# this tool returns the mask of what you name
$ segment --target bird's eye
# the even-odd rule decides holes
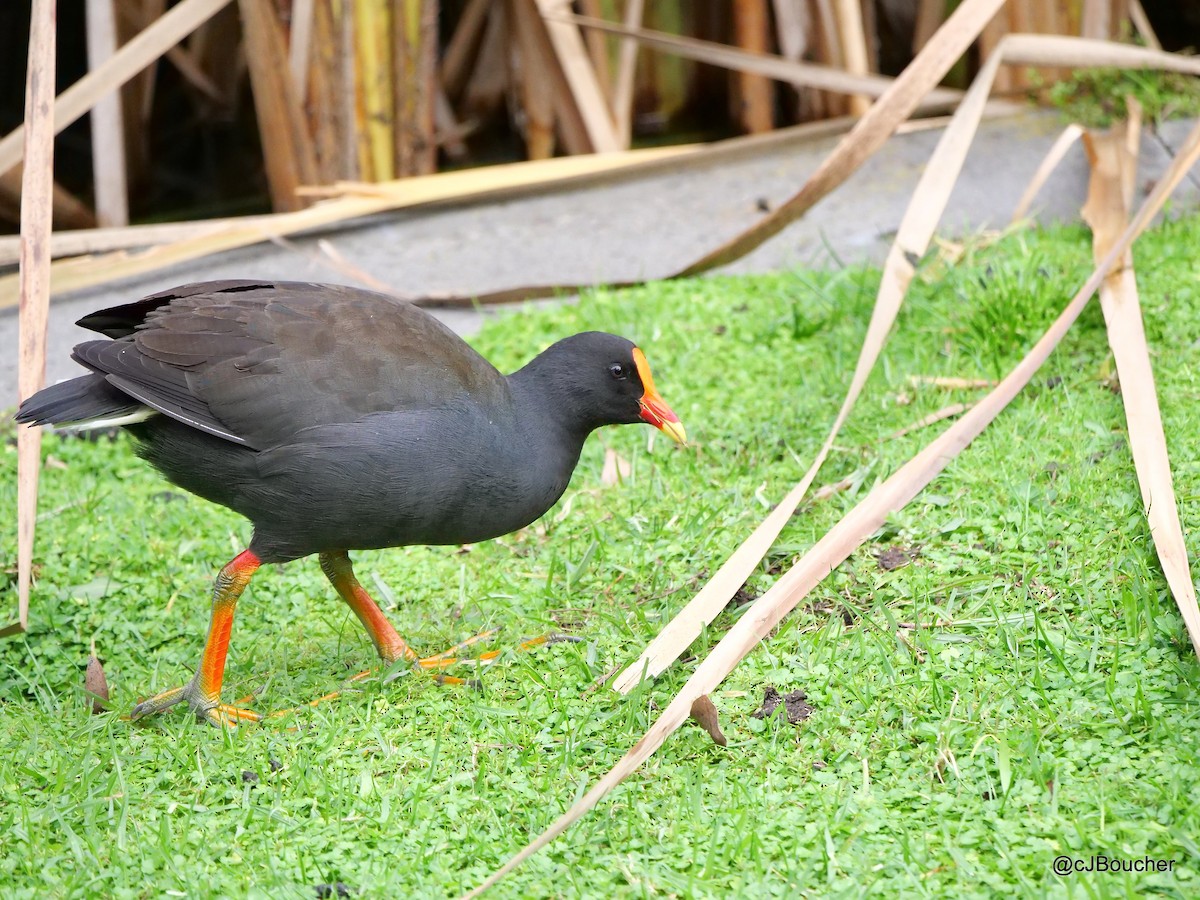
[[[628,368],[619,363],[614,363],[609,366],[609,372],[614,379],[621,380],[627,379],[628,375]]]

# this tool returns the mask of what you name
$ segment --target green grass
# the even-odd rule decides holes
[[[591,440],[565,500],[537,527],[470,550],[411,548],[356,555],[363,582],[389,587],[382,599],[402,634],[427,652],[502,623],[510,640],[560,627],[584,639],[509,658],[484,673],[481,691],[439,687],[420,677],[370,683],[297,716],[222,734],[178,710],[134,726],[118,716],[144,695],[185,681],[200,652],[212,575],[250,536],[243,520],[162,484],[123,441],[98,444],[48,437],[44,451],[66,466],[44,471],[31,632],[0,643],[0,891],[4,897],[316,896],[316,885],[343,882],[362,897],[444,896],[471,887],[546,826],[634,742],[739,611],[719,618],[688,660],[628,699],[591,685],[616,665],[631,660],[804,470],[835,411],[854,361],[879,276],[856,270],[672,283],[587,297],[580,305],[509,317],[488,326],[475,344],[502,367],[514,367],[552,339],[590,327],[625,333],[645,348],[661,391],[687,424],[691,447],[647,446],[648,428],[607,429]],[[494,896],[1197,896],[1200,891],[1200,672],[1154,558],[1126,443],[1121,400],[1107,386],[1108,357],[1099,308],[1092,306],[1027,391],[933,484],[822,585],[713,695],[730,745],[723,749],[690,724],[583,822],[505,881]],[[747,589],[756,593],[942,425],[889,441],[887,435],[964,396],[909,384],[911,374],[997,378],[1027,349],[1088,272],[1089,236],[1073,229],[1015,235],[951,268],[926,265],[885,355],[819,482],[852,477],[856,486],[798,514]],[[227,677],[227,699],[261,688],[258,709],[286,708],[333,689],[374,661],[370,645],[310,560],[262,571],[241,602]],[[1199,517],[1200,294],[1194,264],[1200,221],[1190,217],[1145,236],[1135,254],[1185,530]],[[1052,874],[1058,854],[1175,859],[1171,874]],[[801,725],[752,718],[766,686],[805,690],[816,712]],[[90,641],[105,660],[115,712],[93,717],[81,684]],[[630,481],[604,490],[599,476],[606,446],[632,462]],[[0,504],[15,510],[15,451],[5,446]],[[884,572],[875,555],[888,547],[918,548],[911,565]],[[5,531],[0,559],[15,559],[15,537]]]

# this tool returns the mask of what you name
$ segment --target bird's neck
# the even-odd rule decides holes
[[[576,463],[585,440],[595,426],[578,413],[579,401],[569,391],[571,380],[556,370],[556,360],[547,360],[545,353],[508,378],[520,431],[543,465],[564,469],[568,478]]]

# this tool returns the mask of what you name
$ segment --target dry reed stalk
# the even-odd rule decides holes
[[[202,93],[211,100],[211,109],[201,109],[201,115],[208,117],[227,117],[233,114],[247,69],[245,58],[240,17],[235,4],[226,6],[197,28],[187,39],[188,55],[193,60],[205,83],[211,86],[211,90],[201,88]]]
[[[836,0],[813,0],[817,30],[817,42],[818,58],[826,65],[839,71],[846,71],[846,66],[833,5]],[[849,98],[827,93],[820,95],[820,107],[824,114],[828,116],[850,114]]]
[[[389,210],[454,201],[512,196],[557,185],[576,184],[603,179],[623,170],[634,171],[674,164],[703,151],[695,145],[645,149],[614,154],[562,157],[537,162],[509,164],[415,177],[388,184],[372,185],[376,195],[344,197],[293,212],[262,217],[244,225],[238,220],[216,233],[205,233],[136,253],[120,251],[100,256],[61,260],[51,267],[52,293],[56,294],[147,272],[230,249]],[[14,276],[0,276],[0,309],[16,304],[17,284]]]
[[[314,151],[291,78],[282,26],[275,14],[273,4],[254,0],[239,0],[251,80],[267,178],[274,208],[279,212],[300,209],[304,201],[295,193],[298,186],[316,181],[317,169]]]
[[[983,64],[996,53],[1000,43],[1009,31],[1006,10],[1000,10],[985,27],[980,35],[978,43],[980,60]],[[1004,95],[1010,94],[1013,89],[1013,75],[1011,70],[1007,68],[1002,68],[997,72],[994,89],[998,93]]]
[[[125,140],[120,97],[114,93],[100,99],[91,111],[93,181],[97,222],[103,227],[127,226],[129,221],[126,179]],[[87,0],[86,11],[87,45],[89,68],[94,69],[106,62],[115,52],[117,39],[114,0]]]
[[[913,276],[916,262],[925,254],[957,178],[981,118],[1001,59],[999,52],[986,62],[925,166],[885,261],[877,299],[845,398],[812,464],[804,475],[690,601],[649,643],[640,656],[613,681],[613,689],[627,694],[645,677],[657,677],[712,622],[767,552],[798,507],[832,448],[836,437],[862,391],[887,338]],[[965,31],[960,37],[965,43],[974,36]],[[924,52],[935,46],[936,35]]]
[[[943,22],[945,13],[946,0],[917,0],[917,6],[914,27],[912,50],[915,56],[921,50]]]
[[[466,117],[480,121],[486,121],[498,110],[504,108],[510,83],[508,58],[513,39],[519,33],[507,3],[493,3],[490,7],[478,52],[462,92],[462,97],[458,107]]]
[[[731,262],[778,233],[809,210],[813,205],[842,183],[882,146],[902,121],[906,120],[977,36],[984,23],[994,15],[1005,0],[964,0],[917,57],[892,84],[795,195],[750,229],[683,269],[678,275],[685,277]]]
[[[49,292],[49,239],[52,228],[52,200],[54,132],[56,28],[56,0],[34,0],[32,7],[25,99],[24,154],[26,160],[22,190],[18,382],[19,400],[25,400],[44,385]],[[0,636],[25,632],[28,621],[40,462],[41,428],[17,424],[18,620],[0,630]]]
[[[752,72],[797,86],[806,86],[843,94],[858,93],[873,97],[879,97],[895,83],[893,78],[876,75],[853,75],[822,64],[792,60],[782,56],[749,52],[733,46],[641,28],[636,28],[578,16],[566,17],[589,30],[598,30],[629,37],[646,46],[718,67]],[[936,87],[930,90],[917,106],[917,110],[924,112],[952,107],[964,96],[961,90]]]
[[[290,221],[290,213],[147,225],[138,225],[114,229],[92,229],[54,233],[51,240],[52,258],[58,258],[150,247],[206,237],[240,228],[246,233],[269,234],[282,222]],[[616,169],[606,176],[595,176],[592,180],[632,177],[658,167],[684,165],[691,159],[693,149],[698,165],[710,165],[767,149],[785,147],[843,133],[854,123],[844,118],[837,120],[825,120],[781,129],[762,135],[735,138],[700,147],[683,148],[683,156],[670,154],[637,163],[624,170]],[[15,263],[19,258],[19,238],[15,236],[0,236],[0,266]],[[0,278],[0,308],[17,303],[9,283]],[[932,118],[902,125],[898,133],[943,125]],[[299,192],[307,196],[340,196],[349,192],[338,189],[326,189],[324,194],[308,187]],[[396,197],[384,187],[376,185],[376,197]],[[451,303],[461,298],[463,305],[472,305],[477,294],[450,299]],[[570,289],[555,286],[552,291],[562,294]],[[115,261],[121,259],[121,254],[113,254],[109,259]],[[71,265],[86,266],[86,261],[80,260]],[[588,176],[580,176],[581,183]]]
[[[178,4],[125,44],[103,65],[91,71],[56,98],[54,127],[55,135],[93,108],[96,102],[118,88],[159,57],[168,49],[232,0],[182,0]],[[22,128],[17,128],[0,140],[0,173],[9,170],[23,158],[24,142]]]
[[[1187,546],[1180,523],[1166,441],[1140,305],[1131,250],[1121,255],[1120,267],[1105,280],[1099,292],[1109,343],[1114,355],[1128,427],[1128,438],[1151,536],[1167,582],[1182,617],[1194,650],[1200,657],[1200,612],[1188,560]],[[1131,118],[1124,129],[1118,126],[1105,133],[1086,133],[1083,140],[1095,173],[1083,215],[1093,232],[1095,258],[1105,257],[1126,223],[1135,187],[1137,155],[1142,130],[1135,100],[1129,99]]]
[[[1053,324],[1029,352],[993,391],[860,502],[744,612],[640,739],[615,766],[548,828],[474,889],[463,895],[465,900],[478,896],[569,828],[652,755],[689,716],[695,700],[712,692],[745,655],[777,625],[810,591],[884,523],[886,516],[902,508],[979,435],[1025,386],[1059,342],[1130,245],[1156,215],[1168,197],[1200,155],[1200,123],[1190,133],[1186,145],[1135,217]]]
[[[1104,40],[1110,38],[1112,34],[1111,7],[1110,0],[1082,0],[1082,14],[1081,37]]]
[[[971,407],[967,404],[955,403],[940,409],[903,428],[898,429],[887,436],[886,440],[894,440],[905,436],[910,433],[964,413]]]
[[[209,75],[191,50],[177,44],[166,51],[163,55],[187,82],[212,100],[222,102],[226,99],[223,91]],[[116,14],[117,35],[124,33],[132,35],[141,31],[163,13],[161,9],[141,8],[135,3],[114,1]],[[150,115],[153,98],[152,89],[157,79],[154,69],[150,68],[133,79],[126,89],[132,88],[136,98],[134,104],[139,122]]]
[[[1036,31],[1034,7],[1043,0],[1009,0],[1006,8],[1007,18],[1007,33],[1018,34],[1031,33]],[[1013,67],[1008,70],[1010,90],[1014,92],[1023,92],[1027,90],[1030,84],[1028,70],[1023,67]]]
[[[774,0],[773,7],[776,37],[779,49],[779,55],[791,62],[798,62],[802,60],[809,46],[808,34],[811,23],[807,0]],[[803,118],[804,101],[801,89],[796,87],[794,108],[797,118]]]
[[[981,70],[927,164],[885,262],[879,293],[850,386],[833,424],[812,465],[797,484],[694,597],[651,642],[639,657],[612,683],[615,690],[628,693],[642,677],[659,675],[701,632],[705,624],[712,621],[766,553],[798,505],[827,456],[840,429],[863,388],[886,339],[915,270],[915,263],[924,255],[961,168],[1001,63],[1008,59],[1091,59],[1091,64],[1141,67],[1151,58],[1161,67],[1200,68],[1200,61],[1103,42],[1052,36],[1019,35],[1006,37]]]
[[[342,119],[345,112],[339,101],[342,72],[340,50],[340,33],[330,4],[323,2],[313,8],[312,35],[307,68],[303,76],[295,82],[298,93],[302,91],[301,81],[308,82],[306,107],[308,132],[312,135],[318,183],[327,184],[344,177],[357,177],[357,166],[349,166],[343,160]]]

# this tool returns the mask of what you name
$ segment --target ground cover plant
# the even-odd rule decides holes
[[[417,676],[358,684],[339,698],[257,727],[221,733],[180,712],[133,725],[119,718],[138,699],[186,677],[206,624],[211,571],[245,544],[249,528],[233,514],[170,488],[133,456],[131,442],[47,438],[37,550],[38,580],[30,633],[0,644],[0,881],[9,895],[317,896],[345,889],[364,896],[451,895],[473,886],[546,825],[630,746],[696,663],[693,657],[626,699],[596,683],[635,655],[806,467],[841,399],[879,279],[871,269],[677,282],[588,296],[578,305],[512,316],[490,325],[473,343],[506,370],[563,334],[594,327],[626,333],[648,351],[660,390],[687,424],[691,447],[647,446],[648,429],[610,429],[592,439],[566,497],[537,527],[471,548],[414,548],[358,554],[398,629],[421,650],[435,651],[484,628],[504,625],[507,640],[559,628],[583,639],[508,658],[482,673],[481,691],[441,687]],[[829,578],[713,695],[729,745],[719,749],[700,728],[686,727],[590,817],[499,885],[494,896],[971,896],[1035,894],[1194,896],[1200,885],[1197,664],[1158,571],[1140,503],[1098,307],[1090,308],[1033,385],[912,504]],[[951,265],[931,256],[922,267],[895,335],[819,481],[850,484],[799,512],[742,596],[759,593],[851,505],[929,439],[926,431],[891,435],[972,393],[935,388],[913,376],[997,379],[1019,358],[1091,269],[1090,234],[1069,229],[1016,233]],[[226,682],[229,698],[258,691],[257,709],[285,709],[333,689],[375,660],[370,644],[310,559],[262,572],[239,606]],[[1185,531],[1200,515],[1200,454],[1195,444],[1200,297],[1193,260],[1200,220],[1188,217],[1145,235],[1134,250]],[[1055,857],[1099,855],[1174,860],[1172,872],[1054,875]],[[106,663],[115,711],[92,717],[82,668],[93,640]],[[756,719],[766,689],[804,692],[812,715],[793,725],[785,710]],[[614,487],[600,481],[606,448],[630,461],[631,476]],[[2,508],[15,509],[15,465],[3,467]],[[15,558],[15,536],[4,533],[3,559]]]

